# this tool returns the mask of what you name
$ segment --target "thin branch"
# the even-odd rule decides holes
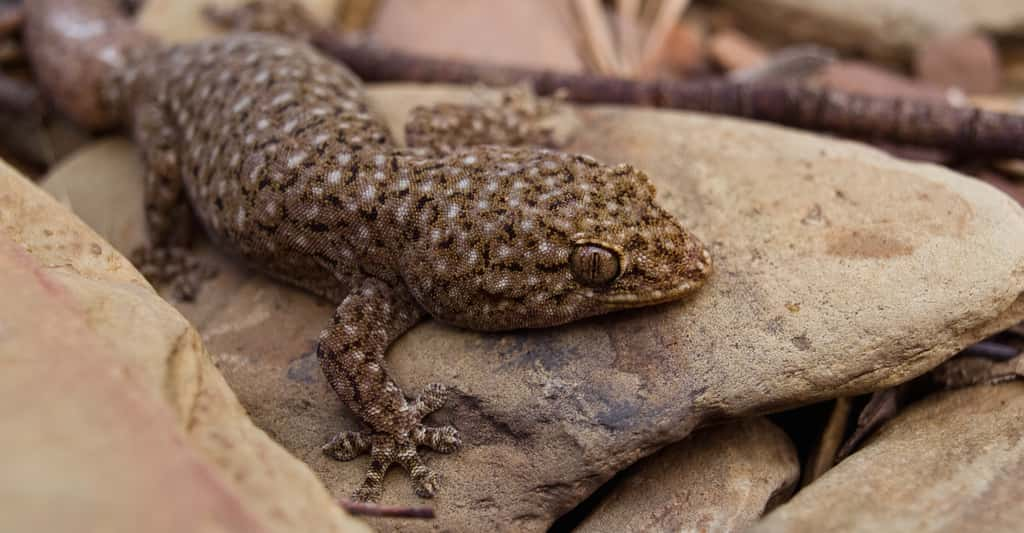
[[[344,499],[340,499],[338,504],[352,515],[370,516],[396,518],[406,518],[429,519],[435,518],[435,513],[433,508],[424,506],[387,506],[378,504],[361,502]]]
[[[595,62],[595,66],[603,72],[618,73],[622,71],[622,63],[616,52],[606,16],[603,8],[597,0],[576,0],[575,4],[579,22],[583,29],[583,33],[590,52]]]
[[[640,32],[643,22],[639,17],[641,5],[639,0],[617,0],[616,5],[616,22],[618,30],[621,57],[627,69],[633,69],[639,63],[640,45]]]
[[[429,58],[362,45],[350,45],[327,33],[320,33],[314,39],[322,50],[345,63],[364,79],[370,81],[406,81],[475,84],[510,85],[525,81],[530,83],[539,94],[548,95],[565,88],[569,100],[587,103],[610,103],[644,105],[731,115],[778,123],[796,127],[888,142],[940,148],[961,154],[1024,158],[1024,116],[995,113],[972,107],[960,107],[905,99],[868,96],[782,82],[747,84],[716,80],[696,82],[673,80],[640,81],[599,75],[568,73],[467,63]]]

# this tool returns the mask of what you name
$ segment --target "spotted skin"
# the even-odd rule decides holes
[[[389,345],[424,317],[481,331],[555,326],[594,315],[678,299],[700,286],[711,272],[711,260],[703,245],[655,202],[654,190],[644,173],[628,165],[607,166],[587,156],[531,147],[550,140],[535,114],[509,101],[497,106],[441,106],[416,110],[407,129],[412,147],[397,147],[385,126],[368,112],[359,80],[345,68],[300,42],[263,34],[238,34],[195,44],[145,47],[128,54],[105,88],[109,106],[127,118],[145,161],[147,222],[155,249],[188,245],[193,214],[216,245],[273,276],[339,303],[333,319],[320,334],[317,351],[326,379],[348,407],[369,429],[339,434],[323,447],[325,454],[344,461],[369,452],[372,463],[355,498],[378,500],[384,475],[394,463],[408,470],[417,495],[430,498],[438,488],[438,477],[419,456],[420,445],[446,454],[459,448],[461,441],[456,428],[424,426],[422,419],[442,406],[452,390],[440,384],[430,385],[417,400],[408,400],[386,369],[384,357]]]

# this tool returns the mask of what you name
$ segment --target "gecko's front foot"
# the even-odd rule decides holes
[[[194,300],[204,281],[213,277],[217,274],[217,269],[213,266],[202,262],[194,253],[183,247],[158,247],[144,246],[133,251],[131,261],[151,284],[169,286],[175,298],[185,301],[190,301]]]
[[[377,501],[381,496],[384,478],[388,469],[396,463],[408,472],[417,495],[424,498],[432,498],[437,489],[438,475],[425,465],[417,450],[420,445],[441,453],[455,452],[462,444],[457,430],[451,425],[429,427],[422,424],[422,418],[440,408],[445,402],[448,391],[443,385],[431,384],[420,398],[409,406],[409,427],[392,433],[379,431],[347,432],[340,433],[323,446],[322,451],[328,456],[341,461],[347,461],[369,452],[371,460],[364,482],[353,494],[354,499],[362,501]]]

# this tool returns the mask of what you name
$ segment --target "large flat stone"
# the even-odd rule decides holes
[[[333,532],[366,530],[365,525],[345,515],[309,470],[254,426],[203,348],[198,334],[177,311],[161,299],[123,256],[54,199],[0,161],[0,362],[0,468],[5,474],[0,489],[0,531],[138,531],[143,523],[146,531]],[[118,189],[105,179],[118,174],[117,159],[102,159],[108,148],[123,156],[132,152],[127,143],[94,146],[74,164],[56,170],[70,183],[87,184],[81,191],[94,191],[98,182],[106,193]],[[102,212],[120,213],[108,202],[91,205]],[[135,176],[134,158],[122,158],[131,170],[120,175]]]
[[[908,409],[881,429],[865,447],[839,464],[768,516],[752,532],[794,532],[914,531],[918,532],[1001,531],[1020,531],[1024,520],[1024,508],[1019,501],[1024,487],[1024,382],[1018,381],[994,386],[979,386],[932,396]]]
[[[463,432],[466,448],[451,456],[430,455],[430,464],[444,474],[436,522],[377,521],[383,529],[541,530],[620,469],[709,421],[769,411],[887,387],[921,374],[966,345],[1024,318],[1024,210],[990,186],[939,167],[903,162],[862,145],[739,120],[663,111],[599,107],[580,113],[581,126],[570,148],[610,162],[629,161],[649,172],[663,204],[709,244],[718,269],[706,287],[688,301],[612,315],[552,329],[481,335],[426,321],[401,339],[389,354],[389,366],[410,395],[429,382],[454,384],[460,392],[433,420],[454,423]],[[205,257],[222,265],[222,274],[208,285],[196,303],[178,307],[198,327],[214,359],[257,424],[313,468],[337,496],[347,495],[361,481],[367,458],[341,464],[321,456],[319,446],[340,429],[360,427],[326,385],[311,349],[333,306],[253,273],[209,250]],[[472,99],[472,91],[394,85],[371,90],[376,108],[396,124],[417,103]],[[82,218],[115,228],[141,225],[141,202],[118,210],[71,197],[71,206],[97,205]],[[388,477],[385,502],[418,503],[403,475]],[[113,159],[137,166],[136,155],[123,148],[94,157],[101,169]],[[99,194],[108,184],[98,170],[90,194]],[[70,177],[54,175],[47,186],[66,189]],[[109,181],[140,188],[141,178]]]
[[[680,442],[671,445],[633,465],[617,478],[617,484],[577,529],[575,533],[628,532],[741,531],[754,524],[763,513],[789,496],[800,477],[800,468],[795,448],[786,433],[765,418],[751,418],[699,430]]]

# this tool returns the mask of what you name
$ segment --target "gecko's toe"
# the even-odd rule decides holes
[[[356,501],[367,502],[376,502],[380,500],[383,490],[383,486],[382,482],[372,483],[367,479],[352,495],[352,499]]]
[[[440,453],[451,453],[458,450],[461,446],[461,438],[457,429],[450,425],[434,427],[428,427],[420,425],[412,432],[411,437],[416,444],[428,447]]]
[[[396,455],[395,461],[403,467],[409,474],[417,495],[424,498],[432,498],[436,492],[438,483],[438,475],[425,465],[417,452],[415,443],[410,443],[401,448]]]
[[[357,432],[345,431],[338,434],[321,448],[323,453],[328,456],[340,461],[347,461],[355,458],[369,451],[371,447],[371,435],[367,432]]]

